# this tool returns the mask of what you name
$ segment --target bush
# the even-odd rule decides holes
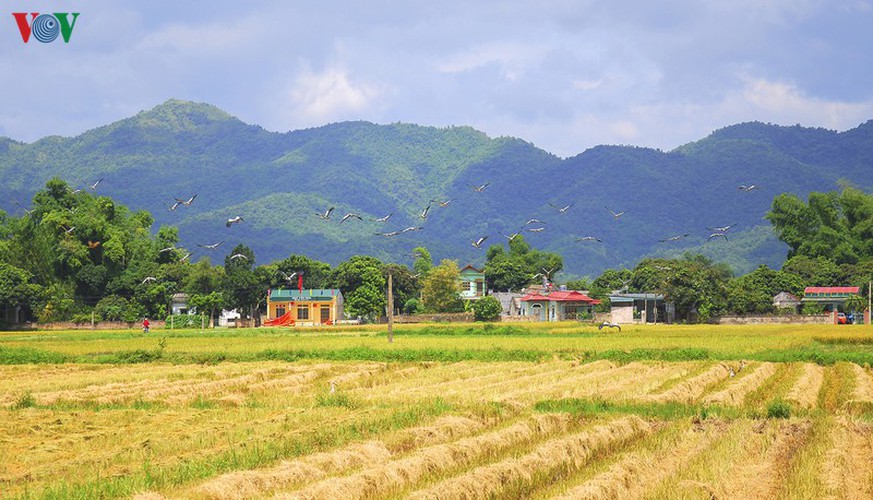
[[[485,296],[473,302],[472,306],[474,313],[474,317],[476,321],[494,321],[499,318],[502,311],[502,306],[499,301],[499,300],[492,296]]]
[[[176,329],[199,328],[201,325],[201,319],[199,315],[177,314],[179,315],[172,315],[167,317],[165,323],[165,328],[170,329]]]
[[[403,313],[409,315],[413,315],[421,313],[423,310],[423,306],[420,300],[416,298],[411,298],[404,303],[403,308]]]
[[[791,406],[786,402],[782,400],[774,400],[768,405],[767,410],[767,418],[777,418],[786,419],[790,417],[791,411]]]

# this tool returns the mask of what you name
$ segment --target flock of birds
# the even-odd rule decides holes
[[[532,217],[512,232],[496,231],[499,235],[511,242],[523,232],[536,233],[544,232],[547,226],[546,222],[536,217]],[[443,210],[452,204],[453,199],[433,199],[416,215],[422,224],[428,220],[433,206]],[[718,239],[728,240],[728,231],[737,225],[735,223],[723,226],[706,227],[710,232],[707,241]],[[375,235],[389,238],[424,229],[424,225],[413,225],[400,229],[376,232]],[[175,212],[182,207],[191,207],[199,195],[195,193],[187,198],[174,197],[173,202],[169,207],[169,211]],[[566,216],[576,204],[573,202],[564,204],[546,203],[559,216]],[[579,243],[587,242],[602,243],[603,239],[595,235],[574,236],[574,242]],[[365,221],[364,217],[354,212],[347,212],[339,220],[339,224],[344,224],[352,220]],[[615,210],[605,205],[606,211],[610,214],[614,221],[618,222],[627,214],[629,210]],[[335,207],[331,206],[322,212],[314,212],[323,221],[334,220]],[[214,251],[224,244],[224,239],[213,243],[197,243],[196,245],[206,251]],[[469,241],[473,248],[482,249],[490,235],[483,235]],[[474,194],[483,194],[490,185],[490,181],[477,185],[467,184]],[[676,242],[691,235],[689,233],[682,233],[657,240],[661,243]],[[225,220],[225,227],[230,228],[245,221],[242,215],[236,215]],[[395,213],[389,213],[381,217],[368,219],[372,222],[381,224],[388,223]],[[743,184],[736,188],[741,191],[750,192],[760,188],[754,184],[748,185]],[[87,186],[95,192],[104,179],[100,178]],[[246,255],[238,253],[230,256],[230,260],[249,260]],[[65,233],[69,235],[75,231],[75,226],[67,227],[61,226]],[[183,262],[191,258],[192,254],[187,252],[179,258],[179,262]],[[174,245],[160,250],[161,253],[179,250]],[[100,245],[100,241],[89,241],[88,246],[93,249]],[[21,206],[16,200],[12,200],[27,213],[33,212]],[[154,280],[152,276],[142,280],[144,284]],[[83,191],[83,188],[70,191],[75,194]],[[289,282],[293,276],[284,276]],[[614,327],[614,325],[601,325],[601,327]]]
[[[546,231],[546,222],[537,218],[532,218],[512,232],[496,231],[499,235],[511,242],[523,232],[538,233]],[[431,199],[427,205],[416,215],[423,222],[427,221],[433,207],[446,208],[452,203],[452,199],[441,200]],[[710,232],[707,241],[721,238],[728,241],[728,231],[738,224],[734,223],[726,226],[706,227]],[[373,233],[377,236],[394,237],[406,233],[423,229],[423,225],[416,225],[397,230]],[[556,211],[558,215],[567,215],[576,203],[560,204],[550,202],[546,204]],[[574,236],[574,243],[589,242],[602,243],[603,239],[596,235]],[[362,221],[366,220],[359,214],[354,212],[348,212],[340,218],[340,225],[352,219]],[[332,206],[322,212],[315,212],[317,216],[324,221],[330,221],[336,207]],[[676,242],[691,235],[689,233],[683,233],[657,240],[661,243]],[[616,211],[605,205],[606,210],[617,223],[629,210]],[[471,246],[477,249],[483,248],[483,244],[488,240],[489,235],[484,235],[470,241]],[[474,193],[483,193],[491,183],[487,182],[479,185],[468,184]],[[368,219],[373,222],[384,223],[388,222],[394,214],[390,213],[382,217]],[[741,185],[736,188],[746,193],[760,188],[753,185]]]

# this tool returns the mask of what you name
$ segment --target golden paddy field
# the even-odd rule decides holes
[[[387,343],[384,326],[337,330],[260,330],[117,332],[0,332],[0,498],[823,498],[871,498],[873,490],[873,328],[853,326],[641,326],[610,333],[574,322],[547,326],[434,325],[398,327],[393,344]]]

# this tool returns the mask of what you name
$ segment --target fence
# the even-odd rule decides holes
[[[831,313],[826,314],[808,315],[781,315],[733,316],[723,316],[713,321],[718,324],[739,325],[752,324],[833,324],[834,320]]]

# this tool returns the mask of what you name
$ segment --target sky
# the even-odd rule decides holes
[[[730,125],[748,121],[847,130],[873,118],[873,0],[565,0],[315,1],[7,0],[0,15],[0,135],[28,143],[49,135],[73,136],[147,110],[171,98],[210,103],[247,122],[278,133],[349,120],[434,126],[470,125],[492,136],[515,136],[564,158],[601,144],[633,145],[670,150]],[[23,42],[14,12],[79,12],[69,42]]]

